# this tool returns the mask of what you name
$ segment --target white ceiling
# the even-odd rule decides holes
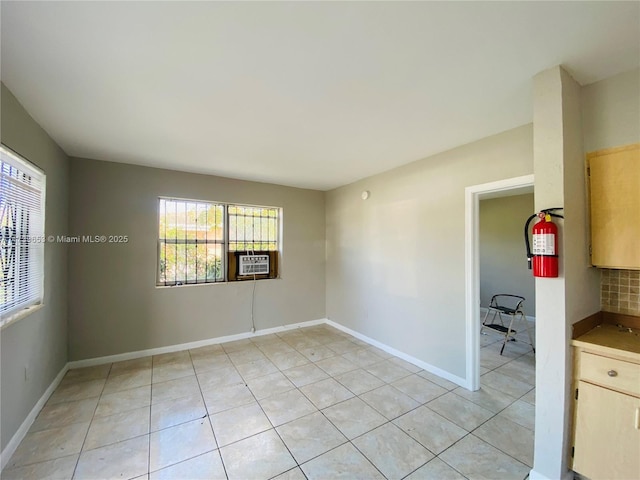
[[[113,2],[2,2],[2,80],[37,121],[69,155],[204,173],[326,190],[532,121],[531,78],[540,71],[561,63],[583,86],[640,65],[640,2]]]

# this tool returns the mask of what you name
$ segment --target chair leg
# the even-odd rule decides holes
[[[489,307],[482,322],[481,330],[480,331],[481,335],[483,332],[484,326],[486,325],[489,314],[492,311],[490,307]],[[493,319],[495,316],[495,311],[493,311]]]
[[[510,338],[509,338],[511,334],[514,320],[514,315],[510,315],[511,319],[509,323],[509,326],[505,335],[505,339],[503,343],[502,347],[500,351],[500,355],[502,355],[505,347]]]
[[[526,328],[527,326],[526,321],[527,323],[526,317],[521,313],[523,321],[525,322],[524,324],[529,338],[530,345],[532,348],[534,354],[536,353],[534,344],[532,336],[529,328]]]

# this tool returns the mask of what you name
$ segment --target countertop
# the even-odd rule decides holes
[[[632,361],[636,363],[640,363],[640,329],[636,329],[608,324],[603,323],[597,326],[586,333],[572,340],[571,344],[580,349],[622,358]]]

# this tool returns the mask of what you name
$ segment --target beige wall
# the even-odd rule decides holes
[[[465,379],[465,268],[464,259],[465,217],[465,187],[532,173],[532,127],[526,125],[328,192],[327,201],[327,315],[332,320],[461,378]],[[370,198],[364,202],[361,198],[363,189],[371,192]]]
[[[603,80],[581,88],[582,119],[583,125],[584,151],[588,152],[628,144],[640,142],[640,69],[635,69]]]
[[[562,67],[554,67],[537,75],[534,79],[534,134],[535,210],[563,206],[565,219],[559,222],[559,235],[560,265],[558,278],[535,278],[536,296],[536,427],[534,463],[531,479],[573,478],[568,469],[570,398],[571,361],[570,352],[571,325],[600,309],[599,298],[599,271],[589,266],[585,176],[580,94],[581,88]]]
[[[129,235],[127,244],[74,244],[69,246],[70,261],[69,334],[70,360],[78,360],[183,343],[250,331],[252,282],[156,288],[158,200],[159,196],[283,207],[283,253],[280,279],[259,281],[256,286],[255,321],[257,330],[325,317],[325,217],[323,192],[108,162],[73,158],[71,162],[70,231],[72,235]]]
[[[640,68],[599,81],[583,88],[581,93],[582,105],[582,119],[584,127],[584,144],[586,152],[640,142]],[[640,315],[638,303],[632,295],[636,295],[637,286],[631,286],[632,291],[628,291],[629,285],[618,285],[617,280],[618,275],[634,278],[638,273],[628,270],[612,271],[610,279],[608,272],[603,270],[601,297],[604,310],[625,314]],[[625,300],[619,301],[629,295],[630,303],[625,307]]]
[[[34,406],[66,363],[67,359],[67,247],[63,244],[47,243],[45,247],[44,288],[44,307],[28,316],[8,325],[0,331],[2,372],[1,379],[1,445],[3,450]],[[64,153],[27,113],[3,83],[1,89],[1,134],[3,143],[42,169],[46,175],[45,235],[65,234],[67,230],[67,220],[68,158]],[[27,370],[27,378],[25,381],[25,366]]]
[[[525,221],[534,211],[534,201],[533,194],[525,194],[484,200],[480,200],[479,217],[479,233],[480,291],[481,307],[488,307],[492,295],[499,293],[510,293],[525,297],[524,310],[526,315],[535,317],[535,284],[532,271],[527,268],[523,230]]]

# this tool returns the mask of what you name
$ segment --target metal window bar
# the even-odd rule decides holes
[[[274,251],[278,251],[278,209],[269,207],[253,207],[234,205],[229,205],[228,213],[229,225],[234,224],[235,239],[229,239],[229,251],[240,251],[244,250],[253,251],[258,251],[263,250]],[[263,222],[266,222],[266,229],[263,228]],[[250,228],[246,227],[250,224]]]
[[[200,202],[159,198],[159,222],[163,228],[159,228],[159,274],[157,285],[164,286],[224,282],[224,239],[218,238],[218,214],[223,205],[211,202]],[[209,224],[209,211],[213,207],[213,225]],[[203,211],[205,212],[204,223],[198,221],[198,216]],[[213,257],[213,267],[211,271],[209,256]],[[209,238],[210,229],[214,229],[213,238]],[[203,273],[199,269],[204,262],[205,268]],[[217,246],[214,250],[212,256],[210,246]],[[173,251],[173,259],[169,254]],[[184,207],[184,217],[181,216]]]

